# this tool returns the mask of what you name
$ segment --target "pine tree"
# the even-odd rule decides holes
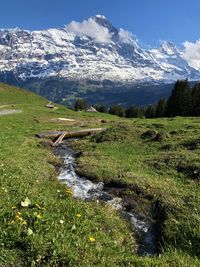
[[[99,112],[103,113],[107,113],[108,112],[108,108],[104,105],[100,105],[96,104],[95,106],[94,104],[94,108]]]
[[[123,107],[119,105],[116,104],[112,105],[109,109],[109,114],[116,115],[120,117],[124,117],[125,115],[125,111]]]
[[[143,115],[143,108],[135,106],[130,106],[132,107],[127,108],[125,112],[127,118],[135,118],[142,117]]]
[[[74,105],[74,109],[77,111],[82,110],[86,111],[86,110],[88,106],[87,101],[83,99],[77,99]]]
[[[192,90],[192,115],[196,116],[200,116],[200,83],[197,83]]]
[[[145,117],[148,118],[155,118],[156,114],[156,105],[150,105],[146,107],[145,112]]]
[[[155,117],[164,117],[166,115],[167,101],[164,99],[160,99],[156,107]]]
[[[167,106],[167,112],[168,116],[189,116],[192,112],[192,98],[190,86],[188,80],[178,80],[175,84],[174,88],[172,91],[171,95],[168,100]]]

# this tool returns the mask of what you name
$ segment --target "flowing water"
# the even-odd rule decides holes
[[[121,215],[127,220],[128,220],[132,229],[136,234],[138,241],[139,248],[137,253],[142,256],[151,256],[155,255],[157,251],[156,244],[156,233],[154,228],[148,220],[143,216],[130,212],[126,211],[123,206],[123,202],[122,198],[116,197],[112,194],[106,192],[106,188],[102,182],[98,183],[92,182],[86,178],[80,176],[76,174],[75,169],[75,162],[76,154],[73,150],[69,148],[67,144],[62,144],[55,148],[55,154],[64,160],[61,170],[58,179],[72,189],[75,198],[79,198],[86,201],[90,201],[94,200],[104,202],[109,205],[118,210]]]

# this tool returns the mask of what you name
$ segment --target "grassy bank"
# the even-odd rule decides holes
[[[0,191],[0,222],[1,226],[0,243],[0,266],[148,266],[199,266],[199,206],[200,202],[198,177],[200,168],[199,159],[200,150],[198,144],[200,120],[196,118],[177,118],[173,120],[125,120],[107,115],[99,114],[77,113],[60,106],[55,110],[45,108],[46,100],[31,93],[1,84],[0,89],[0,109],[19,109],[22,113],[0,116]],[[102,127],[102,125],[110,129],[103,134],[77,141],[74,146],[84,154],[78,159],[78,171],[96,180],[101,180],[108,184],[130,185],[130,191],[141,195],[143,199],[150,195],[153,202],[159,202],[166,217],[163,223],[163,251],[157,258],[142,258],[136,255],[137,244],[134,237],[125,221],[121,219],[115,211],[108,207],[95,202],[87,203],[73,198],[70,190],[58,182],[55,166],[60,165],[59,160],[55,158],[50,148],[33,136],[38,132],[50,130],[63,130],[90,127]],[[74,122],[63,122],[54,120],[62,117],[74,119]],[[158,136],[159,141],[154,141],[153,130],[154,135],[161,132],[166,134]],[[151,133],[144,135],[149,129]],[[102,123],[102,119],[107,123]]]
[[[159,203],[162,213],[162,220],[161,255],[163,259],[170,254],[174,262],[169,264],[171,266],[196,266],[193,260],[199,258],[200,254],[199,246],[200,242],[199,236],[200,230],[200,211],[199,207],[200,201],[199,187],[200,171],[200,162],[199,158],[200,154],[200,131],[199,133],[200,122],[200,118],[177,118],[171,119],[140,120],[141,119],[118,122],[113,124],[112,128],[105,133],[100,134],[87,140],[76,142],[75,147],[84,153],[78,162],[79,164],[77,170],[81,175],[87,175],[97,181],[102,181],[108,185],[125,188],[129,188],[130,193],[136,193],[146,199],[152,198],[151,201],[155,203]],[[189,262],[182,260],[183,253],[188,256]],[[167,250],[169,254],[165,254]]]

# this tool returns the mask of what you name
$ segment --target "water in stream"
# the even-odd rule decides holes
[[[64,160],[64,162],[59,175],[59,180],[65,184],[73,190],[74,197],[89,201],[96,200],[103,202],[109,205],[118,210],[123,217],[128,220],[130,224],[132,229],[136,234],[138,241],[139,247],[138,254],[142,256],[151,256],[155,255],[157,251],[156,244],[156,234],[154,229],[150,222],[142,216],[125,210],[122,203],[123,203],[122,199],[111,194],[107,192],[105,187],[102,182],[98,183],[94,183],[84,177],[80,177],[76,174],[75,169],[75,163],[76,153],[65,144],[60,144],[55,150],[55,154]]]

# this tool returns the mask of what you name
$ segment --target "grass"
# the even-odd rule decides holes
[[[200,152],[198,145],[195,150],[183,144],[193,144],[194,140],[198,140],[200,134],[198,130],[200,126],[200,118],[174,118],[176,119],[148,120],[127,120],[120,124],[113,125],[113,129],[109,129],[106,133],[100,134],[87,140],[76,142],[75,147],[83,152],[83,156],[79,158],[77,171],[81,174],[88,175],[97,181],[102,181],[107,184],[114,184],[118,183],[118,186],[128,185],[130,189],[139,191],[144,197],[152,197],[154,202],[159,202],[164,212],[162,235],[162,251],[161,258],[165,259],[166,251],[170,251],[172,259],[174,256],[174,250],[178,254],[186,253],[191,260],[199,258],[200,254],[200,211],[199,206],[200,202],[199,185],[200,174],[199,170],[200,166],[199,156]],[[155,124],[162,124],[162,127],[158,129],[166,138],[156,141],[155,136],[149,139],[144,138],[144,133],[151,131],[159,131]],[[197,266],[193,264],[182,263],[182,256],[174,258],[175,266]],[[125,122],[124,133],[122,129]],[[115,133],[119,133],[117,138]]]
[[[198,174],[191,176],[192,171],[198,172],[200,151],[198,146],[191,150],[191,144],[200,137],[199,129],[200,123],[200,118],[184,118],[148,120],[143,119],[127,120],[104,114],[77,113],[60,106],[55,110],[50,110],[44,107],[48,101],[31,93],[6,85],[0,84],[0,105],[12,105],[5,108],[21,109],[22,113],[4,116],[0,116],[0,222],[1,227],[0,240],[0,267],[17,266],[148,266],[181,266],[199,266],[200,210],[200,202]],[[125,221],[121,219],[115,211],[102,204],[94,202],[84,202],[73,198],[70,190],[58,182],[56,168],[59,162],[50,149],[42,144],[34,135],[40,131],[72,129],[82,127],[102,127],[101,119],[107,121],[103,125],[109,129],[104,133],[75,142],[74,146],[84,154],[79,158],[77,171],[98,181],[130,186],[130,193],[136,188],[143,198],[151,196],[153,202],[159,202],[165,216],[162,227],[163,249],[158,257],[150,258],[142,258],[136,255],[137,246],[135,238]],[[157,141],[140,137],[149,130],[166,133],[170,136],[164,140]],[[75,122],[56,122],[51,119],[60,117],[75,119]],[[31,201],[27,207],[23,207],[23,203],[27,198]],[[186,172],[188,165],[190,172]]]

